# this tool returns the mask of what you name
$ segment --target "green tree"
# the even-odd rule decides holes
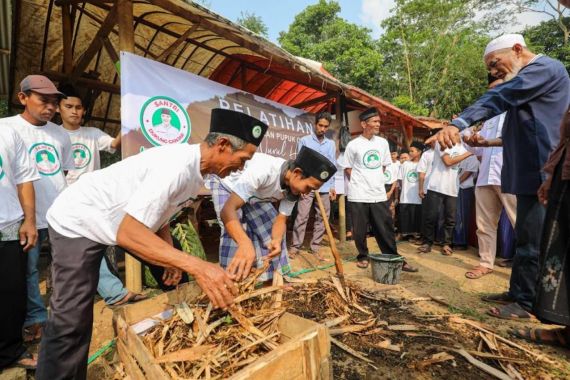
[[[372,93],[378,93],[380,86],[380,74],[382,63],[382,55],[378,49],[377,42],[370,35],[371,30],[348,22],[339,16],[341,8],[337,1],[331,1],[319,0],[318,4],[310,5],[297,15],[287,31],[280,33],[279,42],[284,49],[295,55],[322,62],[326,70],[338,79],[346,83],[359,87]]]
[[[565,43],[564,32],[561,28],[557,20],[549,20],[532,27],[526,28],[523,32],[527,43],[532,51],[536,53],[542,53],[560,61],[565,65],[566,69],[570,72],[570,44]],[[563,21],[565,25],[570,25],[570,17],[565,17]]]
[[[258,17],[255,13],[251,13],[247,12],[241,12],[241,16],[237,19],[237,23],[253,32],[265,37],[268,37],[268,29],[266,25],[263,21],[259,15]]]
[[[384,57],[381,74],[380,96],[396,102],[410,112],[442,118],[449,118],[470,104],[486,90],[486,71],[482,58],[485,45],[490,39],[486,33],[498,18],[503,18],[502,9],[497,9],[481,18],[484,22],[475,22],[489,3],[485,0],[396,0],[396,5],[391,14],[382,24],[385,31],[380,40],[379,47]]]

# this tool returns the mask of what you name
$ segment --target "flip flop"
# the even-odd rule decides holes
[[[558,346],[566,348],[570,348],[570,344],[567,338],[567,327],[564,328],[546,329],[538,328],[511,329],[509,332],[514,336],[534,343],[545,344],[553,346]]]
[[[494,307],[487,311],[487,314],[494,317],[502,319],[510,320],[531,321],[536,321],[536,317],[531,314],[525,310],[517,303],[511,303],[506,305]]]
[[[485,302],[500,304],[506,305],[515,302],[514,298],[510,297],[507,291],[502,293],[499,293],[491,294],[484,296],[481,297],[481,300]]]
[[[423,244],[417,248],[418,253],[421,254],[425,254],[431,252],[431,245],[429,244]]]
[[[37,366],[37,358],[26,350],[20,356],[17,360],[12,366],[18,368],[22,368],[28,370],[35,370]],[[24,364],[25,359],[26,360],[34,360],[32,361],[36,364]]]
[[[367,269],[369,265],[369,261],[367,260],[361,260],[356,263],[357,267],[361,268],[362,269]]]
[[[402,267],[402,271],[406,272],[415,273],[419,271],[420,270],[416,267],[410,265],[409,263],[405,262],[404,263]]]
[[[441,253],[442,255],[447,256],[451,256],[453,253],[453,249],[448,245],[444,245],[442,248]]]
[[[465,273],[465,277],[469,279],[478,279],[493,272],[493,270],[492,269],[481,266],[477,266],[472,270]]]
[[[23,331],[23,341],[26,343],[31,344],[36,343],[40,341],[42,336],[43,324],[39,323],[36,323],[31,325],[24,328]]]

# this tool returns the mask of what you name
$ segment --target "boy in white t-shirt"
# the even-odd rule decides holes
[[[392,163],[388,166],[384,172],[385,182],[386,195],[389,203],[389,206],[393,220],[394,222],[396,219],[396,205],[398,198],[399,194],[398,181],[398,176],[400,169],[401,164],[399,160],[398,151],[391,151],[391,157]]]
[[[424,240],[422,245],[417,249],[421,253],[426,253],[431,251],[431,247],[434,241],[435,233],[435,228],[439,214],[439,210],[443,205],[445,222],[444,223],[444,240],[442,250],[442,254],[449,255],[453,254],[452,246],[452,236],[455,225],[455,217],[459,184],[458,177],[459,163],[473,154],[465,149],[461,142],[456,142],[456,146],[441,151],[439,144],[436,143],[434,151],[434,157],[432,165],[432,170],[427,188],[428,189],[426,197],[424,201],[425,206],[423,210],[425,215],[422,234]]]
[[[42,327],[47,319],[47,309],[40,294],[38,263],[42,244],[48,237],[48,223],[46,217],[47,210],[61,191],[67,187],[64,172],[74,168],[70,140],[67,134],[57,125],[50,121],[54,116],[60,99],[64,96],[47,77],[39,75],[29,75],[22,80],[18,97],[19,101],[25,108],[22,114],[11,117],[0,119],[0,128],[7,126],[12,127],[24,142],[27,150],[40,175],[40,179],[34,182],[36,209],[36,224],[38,231],[38,243],[28,251],[27,285],[27,294],[28,300],[26,320],[24,326],[24,341],[31,342],[40,339],[42,334]]]
[[[474,191],[475,181],[479,168],[480,163],[476,156],[473,155],[468,157],[459,164],[459,170],[458,174],[459,186],[456,217],[456,224],[454,229],[453,242],[453,249],[458,250],[463,250],[467,249],[468,243],[468,229],[471,218],[471,212],[474,202]]]
[[[417,239],[420,235],[421,229],[422,200],[419,196],[419,176],[417,170],[418,163],[422,152],[422,144],[413,141],[409,150],[410,160],[403,163],[400,168],[398,179],[400,182],[401,192],[398,217],[399,223],[399,231],[404,239],[410,237]]]

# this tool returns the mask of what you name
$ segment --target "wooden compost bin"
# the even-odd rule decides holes
[[[236,380],[243,380],[247,379],[258,380],[283,379],[299,380],[306,379],[325,380],[332,379],[332,363],[330,357],[330,342],[328,332],[325,326],[286,312],[279,320],[279,327],[281,332],[280,343],[278,347],[236,373],[229,379]],[[155,361],[152,353],[147,349],[142,340],[135,332],[132,326],[137,323],[172,308],[172,305],[185,301],[189,303],[194,301],[202,292],[196,284],[191,283],[182,285],[176,290],[164,293],[150,299],[120,308],[114,311],[113,324],[117,338],[117,350],[126,372],[132,380],[150,379],[155,380],[169,380],[172,378]]]

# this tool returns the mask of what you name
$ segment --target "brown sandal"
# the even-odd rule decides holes
[[[369,265],[369,261],[367,260],[360,260],[356,263],[357,267],[358,267],[362,269],[367,269]]]
[[[417,248],[418,253],[423,254],[431,252],[431,245],[429,244],[423,244]]]
[[[465,277],[469,279],[478,279],[484,276],[493,272],[493,270],[492,269],[481,266],[477,266],[472,270],[465,273]]]
[[[442,255],[447,256],[451,256],[453,253],[453,249],[448,245],[444,245],[442,248],[442,252],[441,250]]]

